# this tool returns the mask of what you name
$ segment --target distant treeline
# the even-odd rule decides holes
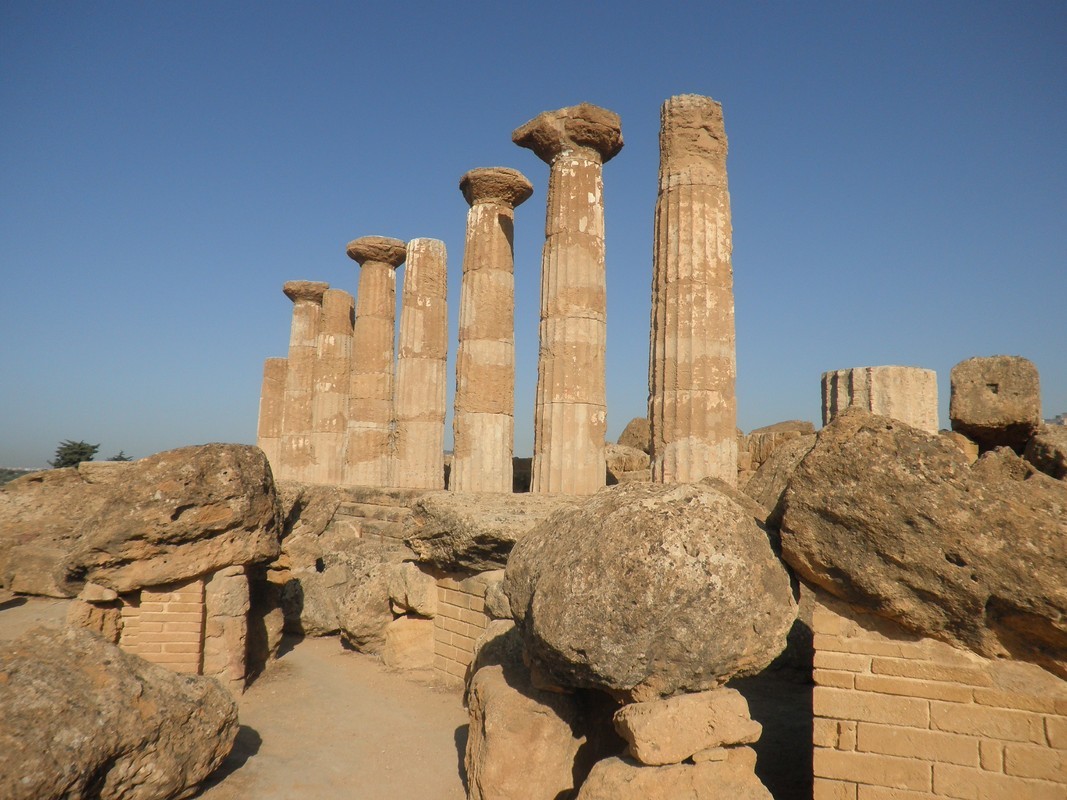
[[[14,479],[35,471],[35,470],[0,467],[0,485],[4,484]]]

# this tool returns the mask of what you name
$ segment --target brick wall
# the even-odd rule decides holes
[[[912,636],[896,626],[820,595],[814,614],[814,800],[932,800],[943,797],[964,800],[1064,800],[1067,796],[1067,683],[1028,663],[989,660],[931,639]]]
[[[149,661],[176,671],[199,674],[201,670],[205,613],[203,580],[197,579],[187,583],[146,588],[137,593],[122,596],[121,616],[123,625],[119,643],[120,647]]]
[[[472,658],[474,643],[488,625],[488,616],[484,613],[486,581],[478,574],[468,577],[456,575],[442,577],[437,580],[437,611],[434,620],[434,669],[463,680]]]

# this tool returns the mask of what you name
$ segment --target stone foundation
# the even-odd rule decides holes
[[[470,576],[452,575],[439,578],[437,582],[437,613],[434,619],[434,656],[433,665],[436,670],[459,679],[464,679],[473,657],[474,643],[488,625],[489,618],[485,612],[486,581],[478,574]]]
[[[855,611],[821,594],[814,613],[814,800],[931,800],[950,797],[965,800],[1036,800],[1067,797],[1067,683],[1033,665],[1012,661],[992,661],[935,640],[911,635],[890,622]]]
[[[150,662],[180,672],[201,674],[205,615],[204,582],[201,578],[189,582],[142,589],[141,591],[121,596],[122,604],[121,608],[122,628],[119,645],[122,649],[139,656]]]

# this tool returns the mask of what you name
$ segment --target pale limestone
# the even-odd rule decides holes
[[[311,438],[312,426],[312,399],[314,391],[314,367],[323,296],[330,286],[326,283],[307,281],[290,281],[284,285],[283,292],[294,302],[283,405],[279,467],[275,477],[288,480],[306,481],[310,477],[314,461]]]
[[[447,309],[446,250],[444,243],[436,239],[418,238],[408,242],[402,294],[395,397],[396,437],[391,485],[405,488],[444,489],[444,425],[446,410]]]
[[[267,457],[276,478],[282,476],[280,458],[283,414],[287,366],[287,358],[267,358],[264,365],[257,430],[257,444]]]
[[[214,677],[233,694],[238,696],[244,691],[247,669],[248,614],[250,609],[250,597],[249,582],[243,567],[238,566],[221,569],[206,580],[204,587],[204,626],[203,657],[201,674]]]
[[[533,186],[519,171],[499,167],[470,170],[460,180],[460,189],[471,207],[468,213],[461,293],[454,421],[454,449],[449,488],[457,492],[511,492],[514,419],[514,382],[515,378],[513,229],[515,208],[531,196]]]
[[[314,367],[314,392],[312,400],[312,445],[315,462],[307,478],[309,482],[340,486],[344,473],[344,443],[347,426],[347,410],[352,348],[354,301],[350,294],[341,290],[331,289],[324,292]]]
[[[851,406],[857,406],[873,413],[892,418],[924,431],[934,433],[938,432],[937,387],[936,371],[904,366],[878,366],[829,371],[822,374],[822,392],[823,424],[827,424],[843,410]]]
[[[592,494],[605,485],[606,396],[605,391],[606,298],[602,165],[616,155],[623,146],[619,116],[589,103],[540,114],[513,133],[513,142],[530,149],[550,166],[545,239],[542,261],[540,346],[535,417],[532,493]]]
[[[368,236],[349,242],[347,254],[362,266],[356,299],[345,454],[344,484],[379,487],[389,483],[393,449],[393,403],[396,270],[406,259],[406,246],[403,241],[377,236]]]
[[[649,416],[651,427],[652,479],[657,482],[695,482],[707,477],[716,477],[735,487],[737,478],[736,397],[736,356],[732,267],[732,230],[726,167],[727,144],[720,103],[695,94],[668,98],[661,110],[659,193],[655,216],[654,272],[651,323]]]

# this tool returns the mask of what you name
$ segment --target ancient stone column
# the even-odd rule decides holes
[[[436,239],[418,238],[408,243],[401,301],[395,402],[396,444],[391,485],[405,488],[444,489],[444,425],[446,410],[446,364],[448,339],[446,262],[447,258],[445,244]]]
[[[605,388],[606,300],[602,166],[623,148],[619,116],[605,109],[585,104],[541,114],[513,132],[513,142],[532,151],[550,166],[546,221],[546,238],[542,259],[540,345],[535,413],[534,449],[531,491],[538,493],[592,494],[605,484],[606,395]]]
[[[726,167],[727,143],[720,104],[704,96],[684,95],[668,98],[661,110],[659,192],[656,206],[649,379],[649,415],[651,430],[651,467],[653,482],[695,482],[710,476],[736,486],[738,465],[736,419],[736,351],[731,259],[732,244],[730,207]]]
[[[823,373],[821,378],[823,413],[823,425],[827,424],[839,413],[849,406],[857,406],[873,413],[893,418],[930,433],[938,433],[938,400],[936,371],[914,367],[894,366],[879,366],[830,371]]]
[[[329,286],[325,283],[306,281],[291,281],[284,284],[283,291],[294,303],[284,397],[280,459],[281,469],[274,477],[287,480],[306,481],[310,479],[314,462],[311,438],[312,428],[312,400],[314,385],[314,367],[322,299]]]
[[[353,240],[347,247],[347,254],[362,266],[356,298],[348,411],[344,484],[385,487],[389,483],[393,446],[393,401],[396,268],[403,263],[406,256],[406,244],[402,241],[386,237],[371,236]]]
[[[287,365],[287,358],[267,358],[264,364],[257,431],[257,446],[264,451],[275,477],[281,474],[280,454]]]
[[[353,330],[353,297],[347,292],[335,289],[324,292],[314,371],[314,392],[312,406],[312,445],[315,456],[315,464],[308,480],[315,483],[341,486],[344,475],[344,449],[347,426],[347,414]]]
[[[513,480],[514,386],[515,374],[513,240],[514,209],[532,194],[532,184],[518,171],[505,168],[486,168],[469,171],[460,181],[460,189],[470,206],[467,222],[461,293],[454,412],[454,450],[450,476],[451,491],[511,493]]]

